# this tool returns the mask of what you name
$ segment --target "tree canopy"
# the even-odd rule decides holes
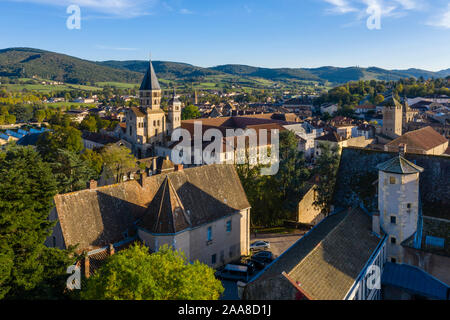
[[[199,118],[201,114],[200,113],[198,107],[193,105],[189,105],[184,108],[183,109],[181,115],[182,120],[186,120]]]
[[[62,295],[64,287],[60,280],[70,262],[68,252],[56,249],[47,248],[43,243],[51,233],[54,222],[47,219],[53,204],[52,200],[57,191],[56,182],[49,165],[43,161],[37,152],[30,147],[12,146],[0,153],[0,212],[0,298],[50,298]]]
[[[128,249],[119,252],[108,258],[104,265],[98,269],[94,275],[88,279],[86,286],[81,292],[81,298],[91,300],[217,300],[224,290],[220,281],[215,278],[213,269],[206,265],[199,262],[189,263],[183,254],[166,246],[162,247],[158,252],[150,254],[147,247],[136,243]]]

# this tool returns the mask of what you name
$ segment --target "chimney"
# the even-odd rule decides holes
[[[378,235],[380,235],[380,212],[378,211],[374,211],[372,214],[372,231]]]
[[[175,167],[175,171],[183,171],[183,164],[176,164]]]
[[[97,181],[95,180],[90,180],[87,184],[87,189],[96,189],[97,187]]]
[[[139,182],[142,188],[145,188],[146,186],[147,173],[145,171],[141,171],[140,173]]]
[[[406,153],[406,146],[407,148],[406,144],[400,144],[399,147],[399,156],[400,156],[404,157]]]
[[[169,155],[166,155],[165,159],[168,160],[170,160]]]
[[[109,254],[110,256],[114,255],[115,251],[114,245],[112,244],[110,244],[109,247]]]
[[[152,174],[156,174],[157,170],[157,158],[155,158],[157,157],[153,158],[152,163]]]
[[[86,252],[86,255],[84,259],[84,269],[85,277],[88,278],[90,277],[90,262],[88,254]]]

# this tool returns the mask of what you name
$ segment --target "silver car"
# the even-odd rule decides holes
[[[250,246],[250,250],[255,251],[261,250],[265,250],[270,249],[270,242],[268,241],[264,241],[261,240],[253,242]]]

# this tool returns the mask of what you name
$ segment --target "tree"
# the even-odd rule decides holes
[[[182,120],[186,120],[199,118],[201,114],[200,113],[198,107],[193,105],[188,105],[183,109],[181,114]]]
[[[89,164],[89,162],[83,159],[75,152],[63,149],[59,149],[52,165],[53,173],[57,181],[58,189],[59,193],[65,193],[72,192],[84,189],[88,181],[94,178],[96,174]]]
[[[317,199],[313,204],[317,206],[323,208],[323,212],[327,214],[329,213],[335,185],[336,181],[336,176],[340,158],[338,152],[337,148],[332,149],[328,144],[320,144],[321,154],[317,159],[314,174],[318,177],[319,181],[317,185]]]
[[[97,132],[97,122],[95,117],[93,116],[89,116],[85,118],[84,118],[80,124],[80,128],[81,130],[85,130],[91,132]]]
[[[118,146],[113,144],[107,146],[101,151],[101,155],[103,159],[106,171],[107,177],[114,177],[117,183],[121,182],[124,174],[127,169],[134,168],[136,165],[136,158],[131,154],[129,149],[123,146]]]
[[[8,124],[15,124],[16,122],[16,117],[14,115],[10,114],[9,114],[5,116],[5,122]]]
[[[55,282],[54,276],[64,274],[67,267],[71,262],[68,251],[46,248],[44,242],[51,233],[54,222],[49,220],[48,216],[53,205],[53,198],[57,191],[55,179],[48,164],[43,162],[39,154],[30,147],[9,146],[0,156],[0,215],[0,298],[50,298],[62,295],[63,287],[60,282]],[[54,259],[50,260],[51,255]]]
[[[103,166],[103,159],[100,153],[97,152],[90,149],[85,149],[81,155],[81,159],[87,162],[96,175],[95,180],[99,180],[98,179],[101,173]]]
[[[77,153],[84,149],[80,131],[70,126],[66,127],[57,126],[53,126],[53,130],[43,133],[39,138],[37,142],[37,148],[39,152],[44,159],[49,162],[53,162],[57,155],[59,149],[63,149]]]
[[[157,252],[150,254],[147,247],[138,243],[127,249],[119,252],[108,259],[87,282],[86,287],[81,293],[81,298],[89,300],[217,300],[224,290],[220,281],[215,278],[213,269],[197,261],[191,264],[181,252],[173,250],[166,245]]]
[[[381,94],[377,94],[374,99],[374,103],[377,105],[380,105],[385,99],[385,97]]]
[[[35,120],[40,123],[41,122],[45,119],[46,115],[46,114],[45,110],[41,109],[39,109],[35,111],[34,116]]]

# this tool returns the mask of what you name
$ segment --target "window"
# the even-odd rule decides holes
[[[208,227],[207,232],[207,241],[212,241],[212,227]]]
[[[396,182],[396,178],[394,177],[390,177],[390,184],[395,184]]]
[[[407,206],[408,209],[411,209],[412,206],[411,203],[408,203]]]
[[[392,224],[396,224],[396,216],[391,216],[391,220],[390,218]]]
[[[392,263],[396,263],[397,261],[397,259],[393,257],[391,257],[391,261]]]
[[[395,237],[391,237],[391,242],[392,244],[396,244],[396,238]]]
[[[213,266],[214,265],[216,264],[216,254],[213,254],[211,258],[211,262]]]
[[[232,221],[230,220],[226,222],[226,230],[227,232],[231,232],[232,228]]]

